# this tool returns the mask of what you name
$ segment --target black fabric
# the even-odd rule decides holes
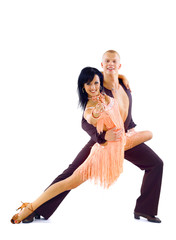
[[[156,153],[145,144],[143,143],[125,152],[125,159],[126,159],[144,171],[144,176],[141,188],[141,193],[139,197],[136,202],[135,211],[145,214],[152,215],[157,215],[158,205],[160,194],[161,184],[162,178],[163,164],[162,160],[158,157]],[[60,181],[72,175],[73,172],[85,161],[89,154],[92,146],[97,142],[102,143],[105,141],[104,138],[105,133],[98,135],[96,128],[91,125],[83,118],[82,121],[82,126],[85,131],[91,136],[91,139],[80,152],[75,159],[62,174],[59,175],[51,184],[51,185]],[[41,215],[47,219],[52,215],[70,191],[67,191],[62,193],[40,206],[36,211],[37,213]],[[133,128],[137,125],[133,121],[131,113],[132,109],[132,99],[130,91],[126,89],[121,80],[120,83],[123,87],[129,98],[129,110],[127,118],[124,124],[126,132],[129,129]],[[112,96],[111,90],[105,89],[106,94]]]

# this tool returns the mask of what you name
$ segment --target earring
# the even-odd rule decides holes
[[[84,93],[84,88],[82,88],[82,92]]]

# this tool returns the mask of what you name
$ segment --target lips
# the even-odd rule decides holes
[[[114,67],[107,67],[107,69],[111,71],[115,69]]]
[[[98,91],[90,91],[90,93],[94,94],[95,93]]]

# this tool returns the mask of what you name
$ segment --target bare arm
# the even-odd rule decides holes
[[[93,106],[91,109],[89,108],[85,110],[84,115],[84,120],[85,118],[87,122],[92,125],[96,128],[97,124],[97,120],[98,120],[101,114],[104,110],[104,105],[100,105],[102,104],[100,103],[93,108]],[[115,128],[105,131],[104,129],[103,134],[103,138],[99,134],[99,138],[101,138],[101,141],[97,141],[100,143],[105,143],[107,141],[119,141],[123,132],[123,129],[117,129],[115,126]],[[103,139],[104,137],[104,141],[102,141]]]
[[[93,118],[92,113],[93,115],[93,110],[89,109],[85,110],[84,114],[84,118],[85,118],[87,122],[95,127],[97,126],[97,120],[98,116],[97,118]]]
[[[130,90],[131,91],[128,79],[123,75],[119,74],[118,76],[120,80],[121,79],[126,88]]]
[[[105,108],[104,104],[102,102],[98,102],[95,107],[89,107],[85,109],[84,113],[84,117],[87,121],[87,122],[91,124],[95,127],[97,126],[97,121],[101,115]]]

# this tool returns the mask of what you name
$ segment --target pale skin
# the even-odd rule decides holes
[[[102,65],[104,78],[104,86],[108,89],[112,90],[114,98],[118,98],[120,113],[124,123],[127,117],[129,105],[129,100],[127,95],[123,88],[119,83],[118,76],[119,78],[118,72],[121,66],[120,61],[118,54],[114,53],[105,53],[103,57],[101,65]],[[80,175],[73,173],[71,176],[64,180],[59,182],[52,185],[33,202],[30,204],[19,213],[15,223],[19,223],[24,219],[31,214],[31,209],[34,211],[40,206],[47,201],[51,199],[61,193],[65,191],[73,189],[77,187],[83,183],[82,177]],[[153,134],[149,131],[142,131],[135,133],[135,138],[132,144],[128,144],[128,138],[127,136],[127,141],[125,147],[125,151],[151,139]],[[84,84],[84,88],[90,98],[99,95],[100,91],[100,82],[99,78],[96,74],[90,84]],[[108,141],[118,141],[122,133],[122,129],[117,131],[116,127],[107,131],[106,127],[104,127],[104,131],[106,131],[105,139]],[[92,110],[89,109],[84,111],[84,116],[87,121],[96,127],[96,118],[92,117]],[[95,110],[98,110],[94,112],[94,116],[98,117],[99,111],[103,106],[100,104],[98,104],[90,99],[87,104],[87,108],[90,107],[95,107]],[[108,104],[110,100],[107,95],[105,98],[105,103]],[[132,129],[129,131],[132,133],[136,130]],[[133,133],[129,138],[133,138]]]
[[[120,58],[118,54],[116,53],[106,52],[103,56],[101,65],[103,69],[104,81],[103,85],[108,89],[112,90],[113,89],[112,93],[115,98],[118,98],[118,100],[121,116],[124,122],[125,122],[126,119],[128,114],[129,104],[129,100],[127,95],[123,88],[119,83],[119,70],[121,67]],[[133,148],[143,142],[150,140],[152,137],[152,132],[148,131],[140,131],[142,132],[138,132],[139,139],[137,140],[136,138],[136,145],[135,142]],[[108,141],[118,141],[119,138],[121,134],[121,132],[115,132],[117,131],[113,129],[106,132],[105,139]],[[128,150],[128,144],[126,144],[125,150]],[[130,133],[131,132],[135,131],[135,129],[130,129]],[[129,84],[127,81],[127,85],[129,89]]]

